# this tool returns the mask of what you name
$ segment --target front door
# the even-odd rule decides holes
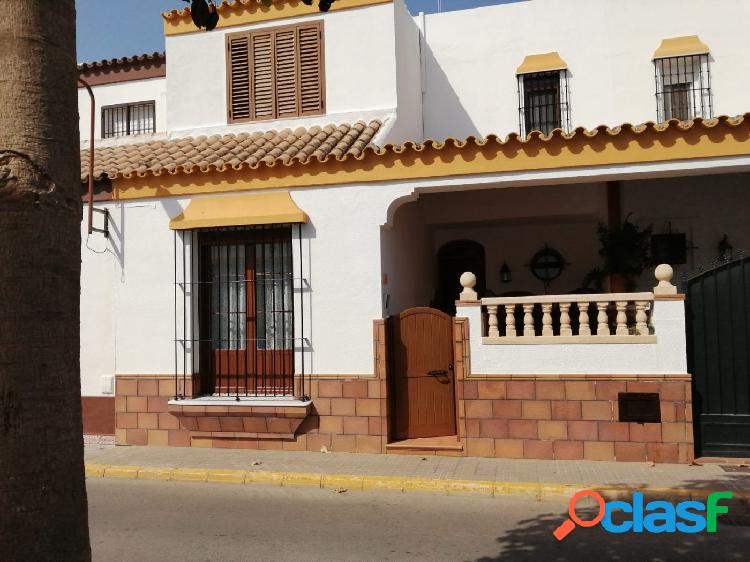
[[[695,442],[698,455],[716,457],[750,457],[750,348],[750,257],[726,263],[688,281],[686,304],[687,308],[689,367],[694,379]]]
[[[399,439],[456,435],[452,332],[452,318],[439,310],[427,308],[412,308],[391,319],[391,339],[393,368],[394,426],[394,438]]]

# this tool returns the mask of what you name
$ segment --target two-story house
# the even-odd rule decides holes
[[[743,25],[750,8],[743,0],[709,3],[693,0],[531,0],[470,10],[410,16],[402,0],[340,0],[325,14],[294,0],[277,0],[268,8],[255,1],[221,2],[215,31],[196,31],[187,8],[163,14],[167,53],[79,66],[96,99],[93,225],[82,223],[82,384],[85,434],[114,434],[118,444],[460,455],[520,458],[688,462],[696,456],[750,456],[750,375],[747,356],[750,264],[739,251],[749,245],[750,122]],[[89,131],[89,97],[80,89],[81,138]],[[88,181],[89,142],[82,143],[82,186]]]

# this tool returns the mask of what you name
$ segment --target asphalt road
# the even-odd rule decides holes
[[[717,534],[683,535],[611,535],[598,528],[577,529],[560,544],[551,535],[568,509],[563,503],[390,492],[343,492],[306,488],[285,488],[245,485],[162,482],[104,479],[87,480],[92,548],[96,561],[131,561],[340,560],[468,560],[483,561],[528,560],[594,562],[609,560],[677,560],[716,561],[747,560],[750,555],[750,527],[743,518],[731,524],[720,524]]]

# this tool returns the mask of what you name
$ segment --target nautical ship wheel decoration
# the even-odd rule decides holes
[[[545,246],[534,254],[528,266],[535,277],[544,283],[546,291],[550,283],[560,277],[567,265],[561,253],[555,249],[545,244]]]

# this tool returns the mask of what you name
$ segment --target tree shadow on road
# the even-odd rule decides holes
[[[645,560],[661,561],[684,560],[732,562],[747,559],[750,552],[750,511],[733,502],[728,516],[720,517],[717,533],[700,532],[696,534],[674,533],[653,534],[649,533],[632,533],[616,534],[608,533],[599,525],[592,528],[578,527],[561,542],[551,534],[568,516],[566,508],[559,510],[556,505],[551,505],[550,512],[533,519],[522,520],[516,527],[497,538],[499,549],[498,555],[479,558],[477,562],[532,560],[592,562]],[[727,490],[750,490],[750,479],[745,475],[719,480],[703,480],[692,482],[686,488],[698,490],[722,491]],[[598,511],[580,502],[577,515],[584,520],[594,519]],[[612,486],[643,490],[646,502],[656,498],[650,497],[646,486],[633,483]]]

